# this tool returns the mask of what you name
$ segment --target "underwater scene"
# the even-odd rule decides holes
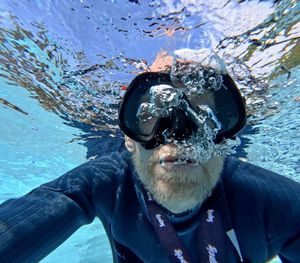
[[[229,152],[241,159],[278,173],[300,182],[300,2],[296,0],[269,1],[247,0],[157,0],[150,1],[135,0],[1,0],[0,5],[0,181],[0,202],[26,194],[32,189],[61,175],[101,153],[101,142],[122,136],[118,123],[118,113],[119,103],[130,81],[139,73],[158,69],[159,64],[182,49],[201,50],[212,50],[223,60],[228,72],[245,98],[247,107],[247,125],[239,134],[240,143],[235,152]],[[110,245],[100,221],[96,219],[92,224],[82,227],[41,262],[88,263],[99,262],[112,263]],[[271,262],[281,262],[278,258]]]

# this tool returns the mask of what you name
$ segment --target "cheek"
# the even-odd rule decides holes
[[[148,176],[155,177],[156,175],[160,175],[162,173],[162,169],[159,163],[159,156],[157,152],[157,151],[152,150],[148,151],[143,150],[145,151],[140,152],[140,162],[143,167],[147,170]]]
[[[139,159],[142,165],[146,166],[152,162],[151,159],[152,161],[151,152],[149,151],[143,150],[138,152]]]
[[[150,171],[152,176],[156,176],[155,175],[159,176],[163,175],[164,171],[159,163],[155,162],[157,163],[152,163],[150,167],[149,168]]]
[[[135,158],[138,162],[139,166],[141,166],[145,169],[147,169],[153,166],[154,160],[153,155],[153,151],[149,150],[141,149],[140,146],[135,154]]]

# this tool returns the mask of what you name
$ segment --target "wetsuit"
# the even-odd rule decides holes
[[[168,259],[164,251],[160,245],[141,203],[134,177],[135,172],[128,152],[123,151],[109,154],[88,162],[72,170],[54,181],[45,184],[35,189],[23,197],[6,201],[0,207],[0,262],[37,262],[57,247],[81,226],[92,222],[95,217],[99,217],[103,224],[110,241],[113,253],[114,262],[133,262],[167,263]],[[265,262],[274,255],[279,254],[283,262],[300,262],[300,185],[284,177],[247,163],[239,161],[233,158],[228,158],[219,184],[225,192],[229,209],[227,214],[221,214],[225,218],[230,218],[231,224],[235,231],[244,261],[256,263]],[[187,246],[192,258],[198,263],[202,262],[197,253],[198,241],[196,232],[201,231],[197,225],[197,212],[180,221],[175,227],[183,243]],[[239,262],[239,257],[236,250],[228,238],[225,245],[227,254],[225,262]],[[216,194],[215,190],[212,195]]]

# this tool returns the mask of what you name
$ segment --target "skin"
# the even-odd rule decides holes
[[[179,150],[177,146],[170,144],[160,146],[154,149],[148,150],[144,149],[140,144],[125,136],[125,144],[131,155],[139,178],[146,188],[153,196],[156,201],[170,211],[174,213],[181,213],[202,204],[202,203],[211,193],[220,178],[224,162],[224,158],[219,156],[214,157],[204,164],[196,165],[193,160],[183,163],[177,164]]]

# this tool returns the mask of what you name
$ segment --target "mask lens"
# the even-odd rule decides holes
[[[119,123],[120,127],[126,135],[135,140],[139,142],[147,142],[154,138],[157,127],[159,123],[160,118],[150,113],[151,96],[150,93],[151,87],[160,84],[170,84],[170,77],[166,74],[149,73],[145,73],[138,76],[133,80],[125,94],[119,110]]]

